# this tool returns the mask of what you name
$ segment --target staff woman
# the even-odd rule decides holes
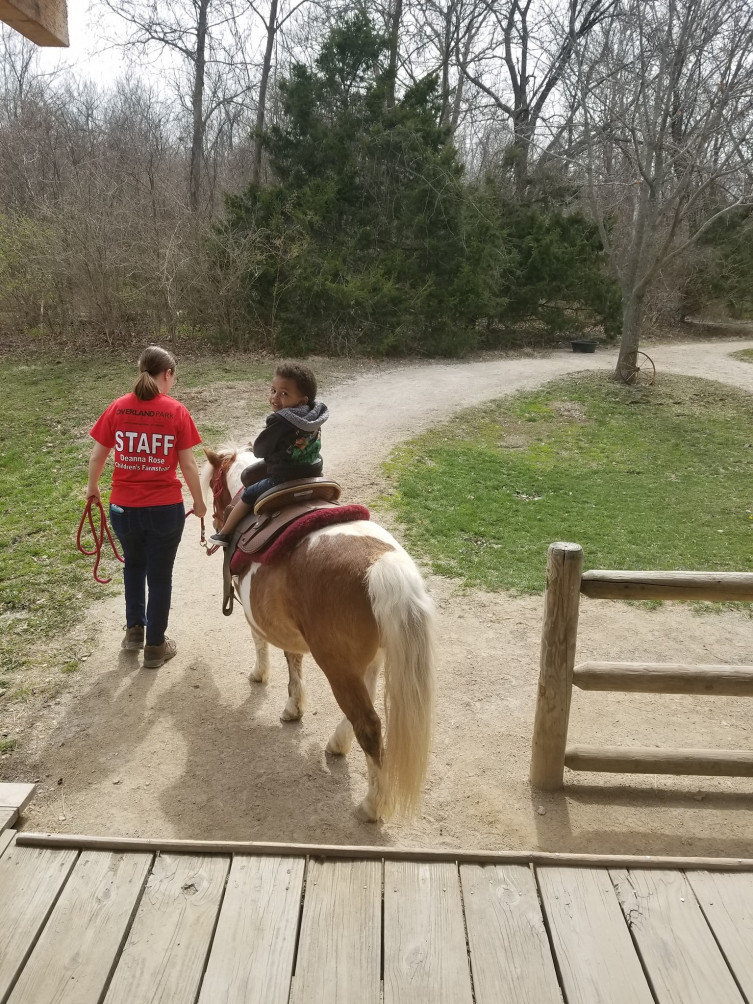
[[[177,376],[174,356],[159,346],[145,348],[138,362],[139,374],[132,392],[113,401],[96,422],[90,433],[95,442],[89,461],[87,497],[100,499],[99,480],[110,452],[114,449],[114,469],[110,502],[110,522],[123,548],[126,626],[121,648],[131,650],[144,649],[144,668],[158,668],[176,655],[177,644],[165,635],[170,611],[173,565],[186,521],[181,484],[177,476],[178,465],[191,494],[195,514],[201,518],[207,513],[193,450],[202,441],[187,408],[169,395]]]

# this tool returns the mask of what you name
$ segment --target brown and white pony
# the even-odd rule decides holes
[[[388,531],[369,519],[326,526],[310,533],[274,564],[255,564],[233,579],[256,645],[256,662],[249,679],[263,684],[269,676],[269,644],[284,650],[289,670],[289,698],[280,718],[285,721],[300,719],[305,705],[301,657],[309,652],[326,676],[344,716],[326,746],[328,753],[347,754],[355,735],[367,758],[368,790],[356,813],[369,822],[397,813],[408,815],[415,810],[423,788],[431,742],[434,680],[433,645],[433,606],[415,563]],[[215,527],[220,526],[226,505],[241,486],[240,472],[255,459],[249,450],[216,452],[208,449],[201,480],[213,490]],[[383,666],[385,677],[386,734],[373,704],[379,671]]]

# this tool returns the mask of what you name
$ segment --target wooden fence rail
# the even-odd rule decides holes
[[[753,601],[753,573],[666,572],[594,570],[583,573],[583,551],[578,544],[558,542],[549,546],[541,648],[540,671],[533,736],[530,781],[535,788],[558,791],[563,785],[564,767],[584,771],[740,776],[753,777],[753,752],[697,749],[672,749],[566,746],[572,689],[573,685],[586,690],[726,696],[753,696],[753,666],[710,666],[675,664],[590,662],[575,666],[580,594],[602,599],[641,599],[721,601]]]

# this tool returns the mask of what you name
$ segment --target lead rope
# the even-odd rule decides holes
[[[205,522],[204,517],[200,517],[200,522],[201,526],[200,533],[200,546],[207,550],[207,555],[213,554],[218,549],[220,545],[216,545],[208,546],[205,531]],[[192,509],[186,513],[186,519],[189,515],[194,514],[194,510]]]
[[[96,555],[93,573],[94,580],[101,584],[107,584],[111,583],[111,578],[103,579],[98,576],[98,567],[100,563],[102,546],[106,535],[116,559],[123,564],[125,559],[119,554],[115,545],[101,500],[95,496],[91,496],[87,501],[86,505],[79,524],[77,536],[77,548],[83,554],[89,556]],[[94,540],[94,550],[86,550],[81,543],[81,536],[87,517]],[[97,503],[100,513],[100,519],[99,534],[97,530],[92,513],[92,504]],[[200,517],[201,528],[200,535],[200,546],[207,548],[204,518]],[[220,545],[215,545],[206,552],[211,555]],[[193,508],[186,512],[186,520],[190,514],[195,514]]]
[[[98,568],[100,563],[102,548],[106,535],[116,559],[123,564],[125,559],[119,554],[110,530],[101,500],[96,496],[90,496],[87,500],[86,505],[79,524],[77,536],[77,549],[86,556],[96,556],[93,572],[94,580],[101,584],[107,584],[111,583],[111,578],[103,579],[98,576]],[[86,550],[83,546],[81,540],[82,533],[87,517],[94,540],[94,550]],[[99,534],[97,530],[92,513],[93,502],[97,504],[100,512],[100,519]]]

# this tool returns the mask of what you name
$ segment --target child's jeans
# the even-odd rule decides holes
[[[284,482],[278,479],[267,477],[246,487],[240,500],[252,508],[261,495],[275,486]]]
[[[173,566],[185,524],[185,509],[182,502],[171,505],[144,507],[128,507],[110,506],[110,522],[121,544],[125,561],[123,575],[124,579],[127,627],[146,624],[146,645],[160,645],[164,640],[170,610]]]

